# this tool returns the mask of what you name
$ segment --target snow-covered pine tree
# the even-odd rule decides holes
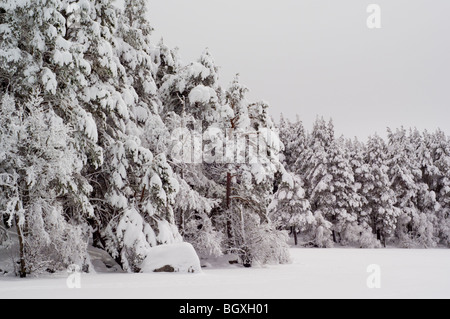
[[[16,228],[19,245],[18,257],[19,266],[15,273],[24,278],[27,274],[47,271],[52,272],[63,269],[72,263],[87,266],[87,258],[88,230],[80,215],[75,214],[71,206],[76,204],[77,176],[81,171],[73,139],[70,135],[70,131],[61,118],[50,108],[44,106],[44,99],[35,92],[26,104],[20,105],[7,92],[3,97],[0,111],[1,119],[1,143],[4,148],[0,157],[1,195],[0,203],[2,215],[7,217],[7,226]]]
[[[386,240],[393,236],[397,225],[397,218],[400,214],[399,209],[395,207],[396,199],[394,191],[391,188],[391,182],[388,175],[387,156],[387,147],[383,139],[376,135],[369,137],[366,148],[364,152],[364,158],[365,168],[360,176],[361,180],[361,193],[365,199],[361,213],[360,222],[370,225],[373,232],[382,243],[386,247]]]
[[[174,112],[179,115],[184,111],[196,119],[204,122],[203,125],[206,129],[212,123],[220,122],[220,118],[227,115],[228,109],[222,106],[220,102],[222,92],[218,82],[218,68],[208,50],[205,50],[197,62],[179,68],[175,74],[168,74],[163,77],[163,82],[160,88],[160,92],[164,107],[164,111],[162,115],[168,115]]]
[[[365,149],[365,145],[355,138],[354,140],[347,140],[345,144],[345,151],[347,152],[351,167],[355,180],[355,189],[361,204],[353,210],[357,220],[347,225],[343,234],[343,244],[356,245],[363,248],[372,248],[379,247],[380,243],[376,238],[376,228],[373,228],[373,224],[369,223],[366,217],[367,213],[366,211],[368,202],[367,193],[367,186],[370,173],[370,165],[365,162],[364,157],[366,151]]]
[[[314,216],[310,210],[310,206],[309,201],[305,198],[306,194],[303,188],[303,182],[300,176],[299,168],[304,162],[302,156],[305,156],[307,138],[305,130],[301,121],[297,115],[296,122],[292,122],[281,114],[278,129],[279,137],[284,150],[280,153],[280,160],[283,165],[282,169],[287,171],[283,174],[278,174],[275,183],[275,191],[274,198],[270,208],[272,218],[280,222],[283,227],[290,229],[294,237],[294,241],[297,246],[298,239],[298,232],[300,232],[302,239],[308,242],[314,242],[314,236],[316,225]],[[292,203],[288,200],[292,197]]]
[[[296,162],[296,167],[297,171],[303,179],[306,196],[310,203],[312,212],[313,212],[318,222],[314,243],[317,247],[328,247],[332,246],[332,223],[325,218],[327,212],[325,202],[327,189],[332,177],[328,171],[328,165],[329,161],[328,150],[334,140],[334,136],[330,134],[326,123],[323,118],[317,118],[313,126],[313,130],[308,137],[306,147],[302,157],[305,160]]]
[[[422,182],[422,171],[420,167],[420,157],[417,151],[421,138],[416,134],[411,134],[408,136],[406,129],[402,128],[394,132],[388,128],[389,148],[389,156],[388,163],[392,189],[395,193],[397,199],[396,206],[400,211],[396,229],[396,236],[399,240],[401,245],[405,247],[409,247],[417,245],[426,246],[435,245],[432,239],[433,227],[432,222],[427,214],[421,210],[424,200],[433,200],[426,184]]]
[[[10,97],[15,105],[10,108],[12,122],[15,116],[20,122],[13,125],[16,130],[21,130],[20,138],[28,138],[11,163],[12,169],[16,170],[15,184],[21,192],[7,199],[10,203],[15,200],[16,205],[9,206],[10,223],[18,219],[16,225],[19,229],[21,264],[19,272],[21,276],[34,270],[41,271],[50,263],[53,270],[66,266],[70,259],[84,262],[86,254],[85,249],[79,249],[72,252],[62,251],[68,244],[86,243],[85,234],[70,232],[69,227],[83,227],[83,219],[93,215],[93,209],[88,200],[88,195],[92,189],[83,176],[83,166],[88,160],[96,164],[99,160],[98,150],[95,145],[96,134],[92,129],[92,119],[77,102],[76,96],[79,87],[85,83],[86,65],[76,45],[67,39],[67,26],[65,16],[67,2],[54,0],[48,1],[19,2],[7,1],[0,4],[2,24],[1,39],[0,71],[2,80],[1,95]],[[44,161],[54,166],[54,170],[39,169]],[[29,223],[29,218],[38,218],[50,224]],[[73,241],[69,243],[60,238],[65,230],[72,235],[64,240]],[[56,252],[47,247],[50,242],[56,243]],[[36,177],[46,182],[32,184]],[[61,254],[72,254],[76,257],[68,259]],[[38,149],[42,150],[36,153],[30,158],[33,149]],[[32,189],[37,198],[31,198],[29,193]],[[48,144],[42,144],[42,139],[47,136]],[[38,256],[32,260],[29,253]],[[47,227],[61,227],[51,230]],[[50,200],[52,192],[56,195]],[[35,176],[29,175],[35,171]]]
[[[178,55],[178,48],[173,49],[169,48],[164,42],[162,37],[158,45],[155,49],[153,56],[153,60],[157,68],[157,72],[155,78],[155,82],[158,88],[160,88],[167,78],[167,77],[175,75],[182,68],[182,64]]]
[[[447,246],[450,246],[450,140],[442,130],[438,130],[432,134],[425,134],[424,138],[433,163],[433,169],[427,168],[424,175],[427,183],[436,195],[436,200],[438,204],[435,208],[435,222],[434,227],[436,239],[440,243]]]
[[[2,41],[1,72],[8,78],[14,79],[15,83],[2,82],[2,90],[10,92],[18,105],[25,105],[32,90],[40,88],[43,98],[42,105],[57,114],[70,129],[70,135],[79,166],[69,193],[64,194],[64,211],[69,217],[76,216],[79,221],[87,220],[94,229],[95,244],[104,247],[128,270],[138,270],[139,261],[146,257],[136,252],[142,247],[182,240],[174,226],[173,205],[178,183],[165,158],[165,138],[169,134],[157,113],[161,107],[153,77],[157,71],[157,67],[153,62],[154,49],[149,40],[150,28],[145,19],[144,1],[139,2],[140,9],[134,13],[135,6],[126,6],[125,13],[118,18],[117,10],[109,0],[95,1],[62,1],[54,0],[17,3],[9,0],[1,9],[11,14],[1,15],[7,28],[3,28],[5,41]],[[152,135],[158,138],[143,138],[145,128],[153,127]],[[126,233],[141,228],[134,241]]]
[[[128,271],[140,271],[139,265],[146,256],[145,252],[150,246],[180,241],[181,238],[174,224],[173,205],[175,196],[178,190],[178,184],[171,168],[168,164],[164,153],[154,154],[151,150],[158,150],[163,142],[150,144],[144,137],[145,129],[149,122],[155,124],[155,129],[164,136],[165,128],[157,113],[161,102],[158,99],[156,86],[153,77],[157,69],[152,60],[152,48],[149,39],[151,28],[146,21],[145,3],[141,1],[136,5],[141,9],[135,11],[136,7],[128,3],[120,14],[109,0],[92,3],[86,11],[81,13],[82,28],[78,29],[78,38],[86,39],[85,54],[91,68],[87,86],[82,97],[85,108],[93,114],[98,129],[98,145],[103,149],[105,161],[101,167],[91,167],[89,172],[93,182],[94,191],[92,200],[95,204],[97,214],[91,222],[98,232],[96,245],[102,246]]]
[[[409,132],[409,138],[412,148],[409,152],[414,159],[414,163],[420,172],[417,176],[416,184],[418,185],[418,191],[416,200],[417,214],[413,214],[413,231],[414,241],[423,247],[433,247],[437,245],[438,241],[435,237],[436,212],[439,210],[439,205],[436,199],[436,193],[434,189],[433,177],[438,171],[434,164],[430,150],[425,139],[426,133],[422,134],[415,128]]]
[[[271,157],[276,158],[275,151],[269,147],[262,164],[255,162],[249,163],[245,150],[235,153],[236,142],[249,141],[248,134],[266,136],[273,127],[267,112],[267,105],[263,103],[249,104],[245,99],[246,88],[240,84],[236,77],[225,94],[218,84],[217,68],[210,54],[206,51],[197,63],[193,63],[182,68],[173,75],[167,75],[160,89],[167,112],[165,116],[166,122],[183,123],[183,118],[191,118],[188,125],[200,127],[194,134],[204,135],[203,156],[199,164],[179,165],[177,170],[196,192],[206,198],[219,200],[221,204],[212,209],[210,216],[213,226],[220,232],[227,233],[227,239],[224,243],[223,250],[237,251],[245,263],[258,262],[287,261],[285,246],[281,251],[281,244],[263,240],[264,234],[274,235],[272,239],[284,240],[267,218],[267,209],[273,191],[270,186],[273,182],[269,179],[264,183],[266,177],[274,175],[276,164],[271,163]],[[194,225],[206,216],[194,214],[195,220],[188,225]],[[224,145],[230,146],[231,152],[223,152]],[[263,147],[267,147],[269,139],[264,139]],[[253,143],[251,149],[258,150]],[[180,125],[184,128],[185,124]]]
[[[160,114],[169,130],[172,140],[168,147],[168,158],[180,183],[180,191],[177,196],[175,206],[176,222],[185,240],[192,244],[203,258],[209,255],[221,255],[224,250],[222,246],[223,234],[221,230],[216,228],[215,218],[220,217],[219,211],[219,202],[224,190],[206,171],[202,155],[203,151],[202,147],[203,135],[207,129],[221,122],[221,114],[217,111],[221,108],[220,99],[220,88],[217,82],[218,77],[216,73],[218,69],[215,65],[208,51],[204,52],[199,61],[182,67],[176,55],[161,43],[157,60],[159,67],[158,71],[159,87],[163,107]],[[203,117],[202,112],[211,113],[208,118]]]
[[[326,215],[332,223],[333,221],[335,231],[334,240],[341,242],[337,237],[342,237],[344,244],[349,241],[349,238],[356,238],[360,232],[357,225],[358,212],[361,206],[361,199],[356,190],[356,185],[353,171],[345,145],[345,140],[341,138],[333,141],[329,150],[329,158],[328,171],[331,177],[327,202],[329,206]],[[334,129],[330,123],[327,128],[331,131]]]
[[[280,117],[280,123],[278,127],[279,134],[280,140],[283,143],[284,149],[282,153],[282,162],[287,171],[291,172],[295,172],[298,168],[304,161],[302,157],[304,155],[304,151],[306,147],[307,136],[302,122],[297,115],[296,121],[292,123],[289,119],[285,119],[282,114]]]
[[[289,229],[294,237],[294,244],[298,245],[298,233],[301,232],[303,238],[309,242],[314,239],[315,219],[311,211],[309,201],[305,197],[305,192],[302,186],[303,182],[298,175],[294,175],[284,171],[277,191],[274,195],[273,200],[269,207],[270,216],[273,221],[278,223],[281,227]]]
[[[236,152],[236,162],[231,158],[225,166],[227,174],[226,183],[226,208],[228,219],[227,223],[230,247],[238,252],[244,264],[250,265],[256,262],[263,263],[283,263],[289,261],[289,255],[286,243],[287,235],[283,232],[278,231],[268,216],[268,208],[273,198],[273,187],[276,174],[281,171],[282,166],[278,159],[281,146],[275,125],[268,114],[268,105],[263,102],[248,104],[245,95],[248,89],[240,83],[238,75],[233,81],[225,94],[225,102],[231,109],[233,115],[230,119],[227,134],[227,142],[234,143],[229,139],[236,137],[235,146],[239,140],[247,143],[245,155],[242,149]]]
[[[217,210],[220,203],[219,196],[222,192],[221,187],[204,175],[202,165],[197,163],[191,163],[171,162],[174,168],[180,186],[179,191],[176,197],[174,206],[176,223],[185,241],[191,243],[198,253],[200,257],[219,256],[223,254],[223,232],[216,229],[212,219],[214,218],[213,213],[217,214]]]

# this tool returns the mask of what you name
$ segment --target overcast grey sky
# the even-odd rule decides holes
[[[277,119],[280,112],[293,119],[298,113],[307,128],[311,128],[316,115],[333,118],[337,133],[352,137],[365,138],[375,132],[385,136],[386,127],[413,126],[423,129],[433,130],[439,127],[450,135],[450,0],[444,0],[272,0],[149,0],[151,22],[155,29],[155,42],[163,35],[166,44],[172,47],[178,46],[183,62],[189,62],[197,59],[205,47],[209,48],[221,70],[221,82],[226,85],[231,81],[235,73],[240,73],[242,82],[250,88],[249,98],[268,101],[271,105],[271,112]],[[382,29],[368,29],[366,23],[368,15],[367,6],[373,2],[381,6]]]

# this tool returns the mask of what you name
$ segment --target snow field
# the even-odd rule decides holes
[[[0,298],[139,298],[162,299],[220,299],[268,298],[273,299],[323,298],[450,298],[450,252],[444,249],[428,250],[411,250],[389,249],[370,250],[356,249],[309,249],[291,248],[292,264],[247,269],[237,266],[224,265],[213,268],[204,268],[201,274],[163,273],[129,274],[120,273],[108,274],[81,274],[81,289],[69,289],[66,284],[67,274],[63,273],[53,277],[21,279],[8,277],[0,278]],[[379,265],[381,270],[381,289],[368,289],[367,279],[371,274],[367,272],[367,267],[372,264]]]

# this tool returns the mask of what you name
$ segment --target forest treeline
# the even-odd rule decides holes
[[[448,246],[450,237],[449,201],[450,189],[450,140],[440,129],[433,133],[403,128],[393,130],[387,129],[387,141],[376,134],[363,142],[335,136],[332,121],[327,122],[322,118],[317,119],[311,132],[306,132],[302,122],[298,119],[293,122],[286,120],[282,117],[280,124],[280,138],[285,146],[282,162],[286,169],[295,177],[287,183],[282,183],[277,192],[272,207],[273,217],[285,226],[291,226],[291,232],[296,237],[297,233],[301,235],[304,244],[320,247],[330,247],[335,243],[367,248],[385,246],[389,244],[404,248]]]
[[[126,272],[138,272],[151,247],[185,241],[192,243],[200,257],[217,256],[226,253],[236,253],[244,265],[289,262],[288,230],[305,245],[329,247],[334,244],[376,247],[388,243],[409,247],[415,245],[426,247],[449,244],[450,173],[449,140],[441,131],[432,134],[401,130],[389,133],[389,142],[374,136],[366,144],[334,137],[332,125],[319,119],[310,133],[305,132],[300,121],[292,123],[284,120],[278,126],[269,116],[267,103],[249,102],[246,97],[247,89],[236,77],[226,89],[219,83],[218,68],[207,49],[195,63],[182,63],[177,53],[162,42],[153,44],[145,0],[126,0],[122,9],[109,0],[4,0],[0,5],[0,249],[10,249],[17,275],[59,271],[71,264],[81,265],[89,272],[88,246],[92,245],[109,253]],[[198,124],[203,128],[218,127],[230,135],[248,143],[241,155],[246,160],[254,150],[258,160],[185,162],[174,159],[173,133],[180,128],[190,129]],[[250,140],[253,134],[260,136],[256,149]],[[209,149],[213,158],[219,151]]]

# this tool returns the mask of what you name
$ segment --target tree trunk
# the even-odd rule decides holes
[[[231,200],[231,183],[232,177],[230,172],[227,173],[226,191],[226,208],[228,209],[230,208]]]
[[[184,211],[181,209],[179,209],[179,213],[180,217],[179,222],[179,229],[181,234],[183,235],[185,227],[185,220]],[[184,169],[182,168],[180,173],[181,179],[184,179]]]
[[[25,278],[26,276],[26,266],[25,259],[24,242],[23,233],[21,228],[19,225],[19,219],[16,215],[15,217],[15,221],[19,242],[20,265],[19,274],[20,278]]]
[[[232,234],[231,227],[232,229],[231,221],[229,220],[227,220],[226,229],[227,227],[227,235],[228,239],[231,239],[232,238]]]
[[[294,227],[293,225],[292,230],[294,237],[294,241],[296,247],[298,245],[298,241],[297,232],[295,226]]]
[[[372,231],[374,235],[377,234],[378,231],[376,226],[376,222],[375,218],[372,218]]]
[[[334,243],[338,243],[337,239],[337,235],[335,230],[333,229],[332,232],[333,241]],[[336,215],[333,214],[331,218],[332,224],[333,224],[333,228],[334,228],[336,227],[336,219],[337,221]]]
[[[142,204],[142,202],[143,202],[146,189],[146,185],[145,184],[142,190],[140,200],[140,204]]]
[[[7,214],[3,214],[3,223],[6,229],[10,229],[11,228],[9,224],[8,225],[8,221],[10,216]]]
[[[231,203],[231,185],[232,177],[230,172],[227,172],[226,192],[226,209],[227,211],[230,209]],[[228,218],[227,223],[227,233],[228,239],[231,239],[232,237],[231,226],[231,222]]]

